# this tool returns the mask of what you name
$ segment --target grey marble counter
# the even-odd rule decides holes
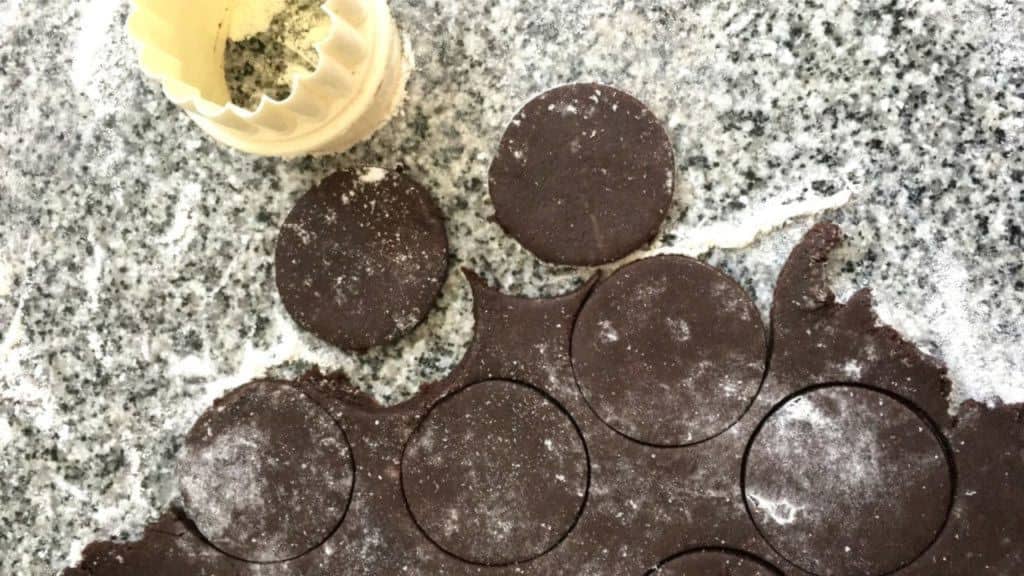
[[[114,0],[61,3],[0,0],[0,574],[44,574],[73,560],[83,545],[97,537],[131,536],[175,495],[173,461],[181,437],[201,410],[223,391],[264,373],[292,374],[313,363],[346,370],[359,385],[391,403],[411,395],[421,382],[441,376],[457,361],[472,330],[467,287],[453,271],[438,310],[409,339],[361,357],[341,354],[299,332],[283,311],[274,288],[272,260],[276,229],[299,194],[338,167],[361,164],[401,165],[433,191],[448,216],[455,264],[472,266],[508,291],[534,295],[564,291],[588,272],[541,265],[494,226],[485,182],[489,161],[506,121],[532,94],[559,83],[582,79],[608,82],[639,95],[667,123],[677,149],[678,203],[658,245],[701,256],[741,279],[766,314],[774,279],[786,254],[820,208],[850,235],[833,268],[837,293],[873,285],[882,317],[948,363],[960,397],[1024,402],[1024,268],[1024,7],[1013,0],[762,2],[651,2],[608,0],[392,1],[394,13],[413,46],[418,67],[404,112],[371,142],[343,156],[285,161],[253,158],[215,145],[136,71],[131,48],[121,32],[127,9]]]

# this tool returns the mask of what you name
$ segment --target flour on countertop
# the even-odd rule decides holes
[[[159,237],[158,242],[166,246],[165,252],[169,257],[179,255],[187,249],[197,230],[195,224],[193,212],[202,192],[200,184],[191,183],[183,186],[175,207],[172,223],[163,234]]]
[[[87,0],[80,9],[80,25],[75,40],[70,75],[72,83],[76,90],[93,99],[98,103],[103,101],[107,96],[94,79],[101,74],[102,66],[110,64],[98,56],[104,46],[110,42],[111,35],[115,33],[112,29],[118,13],[118,3],[107,0]]]
[[[14,278],[13,268],[8,264],[2,255],[0,255],[0,298],[5,298],[9,296],[13,290]]]
[[[1024,316],[999,317],[992,295],[974,288],[965,262],[947,252],[940,251],[932,255],[929,267],[927,296],[913,305],[900,305],[898,298],[877,297],[876,308],[882,320],[899,327],[907,337],[922,344],[928,352],[940,358],[949,369],[954,386],[951,406],[954,412],[962,400],[972,399],[987,402],[1024,403],[1024,387],[1020,384],[1024,373],[1024,355],[1018,335],[1024,334]]]
[[[696,256],[703,255],[715,248],[732,249],[740,249],[748,246],[757,240],[759,236],[769,233],[798,218],[820,214],[830,210],[840,208],[850,201],[854,194],[852,185],[847,182],[841,185],[842,190],[830,196],[822,197],[813,197],[805,200],[789,201],[783,198],[771,199],[763,204],[751,207],[727,221],[721,221],[695,227],[683,224],[678,225],[672,232],[677,238],[653,253],[679,253]]]

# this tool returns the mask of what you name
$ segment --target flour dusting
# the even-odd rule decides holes
[[[10,295],[13,288],[14,278],[13,267],[7,263],[3,254],[0,254],[0,298],[4,298]]]
[[[876,391],[846,386],[835,386],[809,391],[789,400],[767,418],[755,437],[746,461],[744,494],[754,518],[768,539],[795,563],[823,574],[833,566],[843,567],[843,573],[876,573],[887,554],[916,554],[915,545],[927,544],[944,521],[945,503],[942,498],[952,484],[951,471],[941,445],[925,421],[897,401]],[[902,535],[904,548],[886,549],[892,542],[879,535],[888,531]]]
[[[680,225],[675,231],[677,239],[669,242],[661,248],[654,250],[652,254],[665,253],[679,253],[694,256],[702,255],[715,248],[736,249],[744,248],[754,242],[758,237],[782,226],[797,218],[814,215],[841,207],[854,198],[855,186],[846,181],[841,191],[829,196],[821,197],[811,197],[804,200],[794,201],[781,197],[772,199],[761,205],[751,207],[725,221],[713,222],[696,228],[689,224]]]
[[[359,179],[363,184],[372,184],[382,182],[387,176],[387,171],[381,168],[375,167],[369,167],[364,170]]]
[[[925,275],[930,285],[923,302],[900,306],[898,298],[877,298],[876,307],[882,320],[894,325],[943,361],[949,369],[954,386],[952,411],[964,400],[971,399],[984,402],[1024,403],[1024,353],[1015,335],[1024,333],[1024,317],[1002,317],[997,313],[996,303],[986,289],[977,289],[965,262],[940,248],[930,259]]]
[[[104,50],[112,33],[112,28],[120,8],[118,3],[107,0],[88,0],[80,9],[80,23],[74,43],[73,60],[71,66],[71,82],[78,91],[100,102],[107,97],[96,81],[96,77],[104,66],[110,64],[103,57]]]
[[[195,236],[197,231],[194,210],[202,193],[202,188],[200,184],[191,183],[183,186],[179,193],[177,202],[171,223],[164,233],[159,237],[158,242],[166,246],[165,253],[171,257],[180,256],[183,251],[187,250],[189,244]]]
[[[184,470],[180,480],[185,491],[202,497],[202,505],[196,511],[196,521],[201,524],[204,534],[215,541],[220,540],[236,523],[248,520],[244,516],[263,513],[265,508],[264,493],[270,491],[261,472],[263,452],[270,444],[269,437],[261,430],[249,424],[242,424],[217,435],[214,441],[195,454],[184,453],[183,458],[191,464]]]
[[[331,532],[346,509],[352,480],[350,454],[341,432],[326,413],[299,391],[285,385],[262,383],[247,387],[243,394],[230,396],[200,419],[188,437],[180,458],[178,470],[185,507],[203,535],[215,544],[249,560],[265,562],[288,559],[311,549]]]

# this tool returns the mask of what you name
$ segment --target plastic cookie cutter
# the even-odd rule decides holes
[[[265,0],[132,0],[132,10],[127,25],[128,34],[138,46],[140,65],[145,74],[161,82],[164,93],[214,139],[242,151],[265,156],[292,156],[341,152],[368,138],[394,115],[404,96],[405,84],[411,68],[386,0],[326,0],[321,8],[327,15],[329,28],[313,46],[318,56],[314,71],[295,73],[290,80],[290,94],[280,101],[263,94],[252,111],[232,102],[224,71],[224,57],[228,38],[239,11],[250,9],[253,1],[274,4]]]

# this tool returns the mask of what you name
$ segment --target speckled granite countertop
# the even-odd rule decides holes
[[[949,364],[958,397],[1024,402],[1024,269],[1024,7],[1012,0],[763,2],[497,1],[488,2],[392,1],[394,12],[414,48],[417,65],[405,111],[370,143],[339,157],[285,161],[246,157],[213,144],[138,73],[121,29],[127,9],[114,0],[59,3],[2,0],[0,4],[0,574],[48,573],[74,559],[82,545],[98,537],[131,536],[175,494],[172,462],[182,436],[202,409],[225,390],[263,373],[292,374],[313,363],[346,370],[359,385],[392,403],[412,394],[421,382],[442,375],[458,360],[472,329],[465,280],[452,273],[439,309],[410,339],[362,357],[340,354],[298,332],[282,309],[273,284],[272,255],[277,227],[298,195],[336,168],[356,164],[402,165],[435,193],[448,217],[455,264],[472,266],[510,292],[552,294],[578,283],[587,271],[553,268],[536,262],[492,223],[485,172],[506,121],[533,93],[579,78],[609,82],[639,95],[667,124],[676,145],[679,181],[676,208],[658,243],[707,259],[742,280],[766,314],[774,278],[788,250],[821,208],[851,236],[833,271],[838,294],[873,285],[882,317]]]

